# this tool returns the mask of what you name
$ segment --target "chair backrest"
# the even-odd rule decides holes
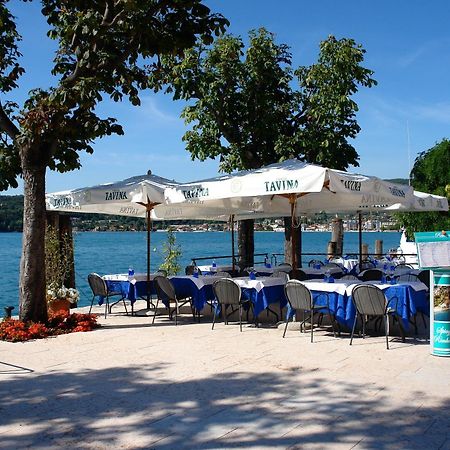
[[[294,269],[289,272],[289,277],[291,280],[293,279],[301,281],[303,281],[307,280],[307,275],[303,270],[299,269]]]
[[[343,274],[344,273],[343,266],[339,265],[341,264],[333,263],[330,262],[325,264],[321,267],[322,270],[333,269],[333,276],[339,276],[339,274]],[[338,273],[336,270],[337,268],[339,271]]]
[[[383,273],[381,270],[377,269],[367,269],[360,273],[358,277],[361,281],[378,281],[382,279]]]
[[[345,274],[347,275],[343,275],[340,279],[341,280],[353,280],[360,281],[359,278],[354,275],[350,274]]]
[[[369,260],[362,260],[359,266],[360,267],[360,271],[368,270],[369,269],[373,269],[376,267],[374,262]]]
[[[231,276],[228,272],[220,271],[215,273],[215,276],[219,276],[223,278],[231,278]]]
[[[106,296],[108,295],[108,291],[107,286],[105,280],[102,279],[101,276],[96,273],[90,273],[88,276],[88,282],[92,291],[94,296]]]
[[[231,279],[224,278],[219,280],[215,281],[213,285],[213,291],[215,296],[217,300],[220,304],[233,305],[239,305],[241,300],[241,288],[236,282]]]
[[[333,263],[337,264],[341,266],[343,265],[345,260],[343,259],[345,258],[337,256],[329,259],[329,263]]]
[[[342,270],[343,266],[343,261],[342,264],[338,263],[334,261],[330,261],[323,265],[323,268],[328,268],[326,267],[333,268],[338,268]]]
[[[159,268],[156,273],[155,275],[161,275],[167,277],[167,270]]]
[[[413,269],[411,265],[404,263],[400,263],[395,266],[394,270],[396,274],[401,274],[405,272],[407,272]]]
[[[429,270],[423,270],[421,271],[420,271],[418,275],[417,274],[419,280],[423,283],[429,288],[430,288],[430,275],[431,271]]]
[[[386,311],[386,299],[384,294],[381,289],[373,285],[361,285],[361,284],[354,287],[352,291],[352,300],[358,312],[364,315],[384,315]]]
[[[304,310],[308,310],[312,308],[312,303],[313,301],[311,291],[303,284],[297,280],[290,280],[285,286],[285,294],[288,301],[292,308],[297,309]]]
[[[280,263],[276,268],[277,271],[282,271],[288,273],[292,270],[292,265],[288,263]]]
[[[285,272],[280,270],[275,270],[271,276],[271,277],[280,278],[286,283],[288,282],[290,278],[289,279],[289,274]]]
[[[315,259],[311,260],[310,260],[308,264],[309,267],[315,267],[313,266],[317,265],[323,266],[325,264],[322,261]]]
[[[402,274],[395,276],[396,281],[399,282],[419,282],[420,280],[418,276],[414,274],[407,273],[403,273],[405,274]]]
[[[240,270],[237,265],[235,270],[228,270],[226,271],[232,278],[237,277],[239,277],[241,274],[241,270]]]
[[[188,275],[193,275],[195,271],[195,267],[197,266],[192,265],[187,265],[185,269],[185,274]],[[197,267],[197,273],[200,274],[202,273],[201,270]]]
[[[158,275],[154,277],[154,282],[157,295],[158,299],[162,301],[170,302],[170,300],[176,300],[176,295],[174,287],[170,280],[166,277]]]

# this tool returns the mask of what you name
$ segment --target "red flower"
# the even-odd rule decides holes
[[[15,319],[8,318],[0,322],[0,340],[4,340],[12,342],[26,341],[26,340],[43,338],[51,336],[73,332],[81,332],[90,331],[100,326],[97,322],[97,316],[95,315],[72,313],[74,314],[64,313],[59,313],[50,316],[46,324],[29,322],[25,322]]]

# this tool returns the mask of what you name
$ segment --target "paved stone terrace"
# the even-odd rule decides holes
[[[286,338],[282,339],[283,328],[245,326],[241,334],[238,325],[218,323],[213,332],[207,319],[199,324],[186,315],[178,326],[160,317],[152,327],[149,317],[133,317],[114,314],[100,320],[104,327],[93,332],[72,334],[44,340],[15,344],[0,342],[0,448],[159,449],[216,449],[220,448],[277,449],[450,449],[450,359],[431,356],[427,342],[410,338],[404,343],[393,337],[390,350],[386,350],[383,336],[356,340],[350,348],[348,334],[335,339],[330,331],[318,331],[312,345],[309,334],[299,334],[297,324],[289,330]]]

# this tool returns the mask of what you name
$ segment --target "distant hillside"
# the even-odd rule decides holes
[[[391,182],[394,183],[407,185],[409,184],[409,180],[407,179],[400,178],[397,178],[393,179],[386,179],[385,181]]]
[[[100,214],[93,214],[71,213],[73,227],[80,231],[86,231],[91,230],[104,231],[108,230],[115,231],[142,231],[146,230],[146,222],[144,218],[129,217]],[[21,232],[23,227],[23,195],[11,196],[0,196],[0,232],[10,232],[14,231]],[[189,220],[180,220],[175,222],[158,221],[153,222],[153,229],[165,229],[174,224],[183,225],[187,225],[203,223],[203,221]],[[213,225],[210,229],[214,229]]]
[[[22,231],[23,219],[23,195],[16,195],[14,196],[0,196],[0,232],[9,231]]]

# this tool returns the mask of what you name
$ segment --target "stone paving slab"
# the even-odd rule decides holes
[[[190,315],[183,316],[177,327],[165,317],[158,317],[153,326],[149,317],[122,316],[118,307],[115,313],[99,320],[104,327],[93,332],[79,333],[25,343],[0,343],[0,448],[13,449],[23,448],[44,449],[74,448],[93,449],[119,448],[134,449],[217,449],[221,448],[276,449],[450,449],[450,359],[434,357],[429,354],[429,347],[423,339],[407,338],[406,343],[392,337],[390,350],[386,350],[383,336],[358,339],[350,347],[348,333],[334,339],[330,330],[318,330],[311,345],[309,333],[299,334],[297,324],[290,325],[286,338],[282,339],[283,327],[245,325],[242,334],[238,325],[218,323],[212,332],[208,318],[196,324]]]

